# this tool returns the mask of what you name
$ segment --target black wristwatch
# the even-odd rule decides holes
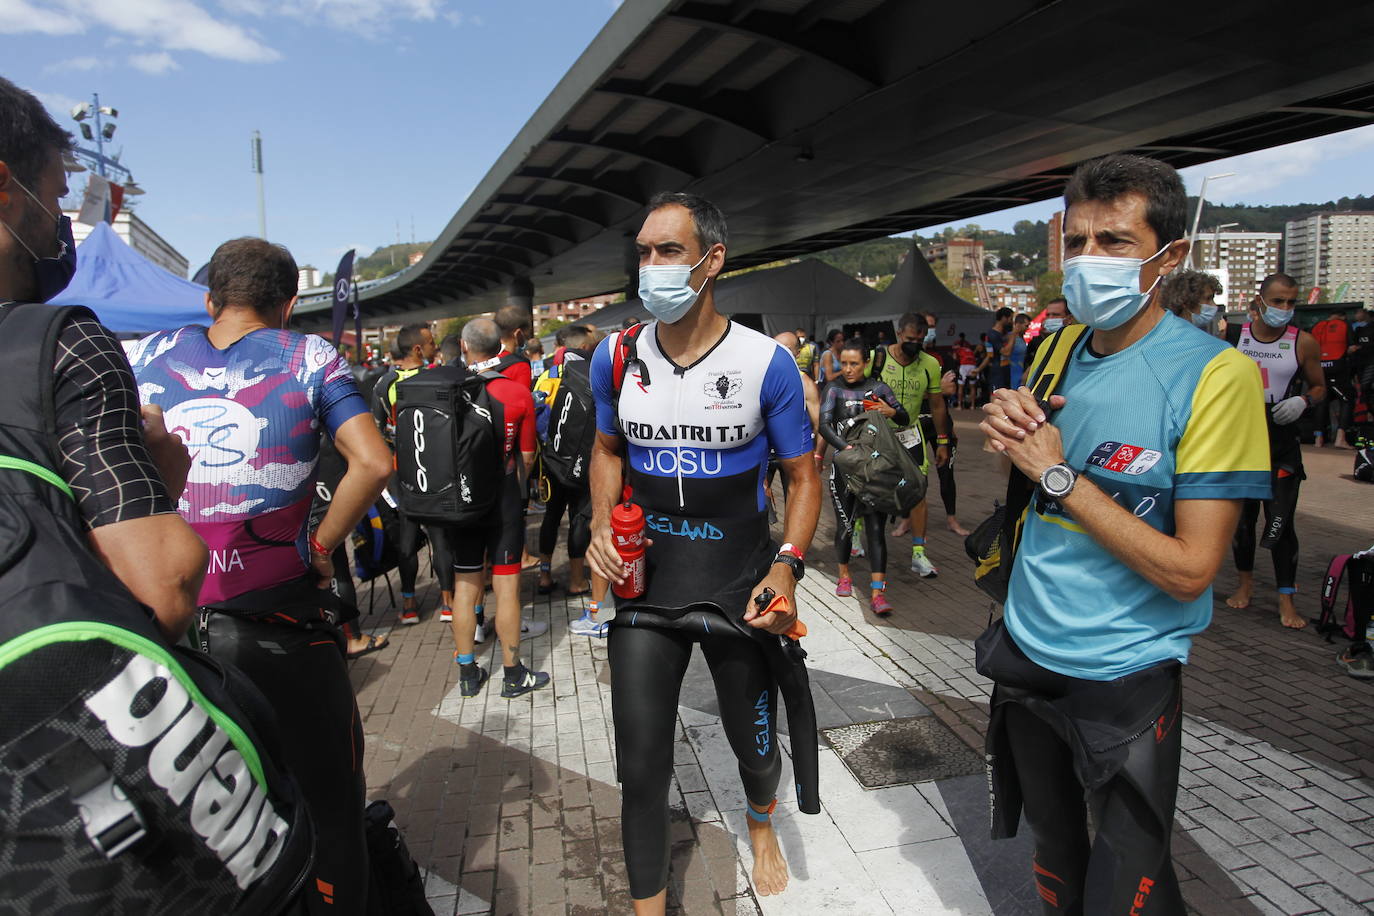
[[[795,579],[799,581],[803,578],[805,571],[805,565],[803,559],[795,553],[789,551],[788,548],[792,545],[784,545],[783,549],[778,553],[773,562],[774,564],[782,563],[790,567]]]

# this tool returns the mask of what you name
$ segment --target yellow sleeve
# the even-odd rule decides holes
[[[1260,373],[1254,362],[1232,348],[1227,348],[1211,359],[1203,369],[1193,393],[1190,415],[1176,453],[1175,497],[1179,499],[1266,499],[1271,497],[1269,440]]]

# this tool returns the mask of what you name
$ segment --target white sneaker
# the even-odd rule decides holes
[[[547,632],[549,625],[541,621],[522,620],[521,629],[521,638],[535,638]]]
[[[911,564],[911,570],[916,573],[922,578],[932,578],[938,576],[938,570],[930,561],[926,556],[923,550],[913,548]]]
[[[475,628],[474,641],[477,645],[485,642],[488,636],[494,628],[494,621],[488,617]]]
[[[569,632],[574,635],[601,638],[605,637],[607,624],[603,622],[597,622],[588,612],[569,624]]]

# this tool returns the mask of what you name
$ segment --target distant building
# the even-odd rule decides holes
[[[1217,300],[1217,305],[1235,307],[1243,305],[1256,293],[1263,278],[1279,270],[1279,256],[1282,234],[1275,232],[1224,232],[1217,234],[1201,233],[1197,237],[1198,261],[1201,270],[1212,273],[1221,278],[1219,271],[1225,271],[1224,292]]]
[[[424,251],[414,251],[408,257],[408,265],[412,266],[418,263],[423,257],[425,253]]]
[[[1063,211],[1057,211],[1051,217],[1048,224],[1048,272],[1063,271]]]
[[[1034,311],[1037,300],[1035,284],[1031,282],[1010,280],[993,280],[989,279],[988,287],[993,309],[1007,307],[1019,312]]]
[[[1284,270],[1295,278],[1302,290],[1317,286],[1333,294],[1342,284],[1349,284],[1348,292],[1341,298],[1346,301],[1374,302],[1374,211],[1345,211],[1341,212],[1316,212],[1304,218],[1286,222],[1284,237]]]
[[[181,278],[186,279],[189,267],[188,260],[169,243],[153,230],[133,211],[124,208],[116,216],[111,227],[119,237],[135,251],[152,262]],[[93,227],[77,221],[78,209],[62,211],[72,220],[73,237],[78,246],[89,234]]]
[[[298,268],[298,291],[302,291],[315,288],[320,285],[320,272],[313,266],[307,265]]]
[[[536,305],[533,310],[536,334],[542,334],[544,326],[553,321],[567,321],[572,323],[589,314],[602,308],[616,298],[615,294]]]

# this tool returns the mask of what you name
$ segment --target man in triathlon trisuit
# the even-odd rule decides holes
[[[529,669],[519,659],[519,646],[522,632],[519,581],[525,532],[522,499],[524,485],[533,464],[536,444],[534,406],[530,389],[500,375],[485,381],[487,395],[500,404],[504,427],[499,431],[503,472],[501,491],[486,523],[479,527],[448,529],[456,574],[452,629],[455,645],[455,661],[460,667],[460,694],[465,697],[476,696],[489,674],[476,663],[474,649],[479,629],[477,611],[483,594],[486,565],[491,565],[495,628],[503,652],[504,676],[501,695],[508,700],[548,685],[549,674]],[[498,326],[492,319],[474,318],[464,325],[461,336],[462,351],[469,372],[492,375],[501,361]]]
[[[1296,304],[1301,300],[1296,282],[1286,274],[1276,273],[1265,278],[1250,309],[1250,322],[1242,326],[1236,349],[1258,365],[1264,387],[1272,477],[1272,498],[1247,500],[1234,535],[1234,555],[1239,582],[1236,592],[1226,600],[1232,608],[1248,608],[1253,594],[1255,550],[1255,526],[1262,502],[1266,524],[1259,544],[1270,550],[1274,567],[1281,623],[1287,628],[1302,629],[1307,623],[1295,608],[1296,576],[1299,546],[1295,528],[1295,515],[1300,483],[1305,478],[1297,422],[1310,405],[1322,402],[1325,390],[1317,342],[1311,335],[1291,324]],[[1294,393],[1304,381],[1308,392],[1302,396]]]
[[[952,423],[941,389],[941,366],[935,357],[923,351],[928,330],[926,317],[908,312],[897,320],[897,341],[875,351],[869,372],[871,377],[883,381],[895,394],[908,415],[905,424],[890,418],[898,438],[925,474],[930,473],[930,458],[933,448],[937,467],[943,467],[949,460]],[[924,579],[938,576],[938,570],[926,555],[925,537],[927,532],[928,500],[923,498],[893,532],[895,537],[910,533],[912,547],[910,569]],[[929,412],[936,432],[935,443],[928,442],[918,418]]]
[[[588,558],[594,572],[618,584],[626,578],[608,521],[626,483],[646,516],[648,589],[638,599],[618,600],[608,639],[619,780],[622,785],[622,830],[630,888],[637,915],[664,913],[669,861],[669,789],[672,778],[678,693],[695,642],[700,645],[715,682],[724,729],[735,753],[746,796],[757,893],[780,893],[789,876],[771,821],[781,769],[775,722],[778,689],[787,702],[800,808],[809,814],[820,810],[815,788],[815,721],[803,669],[782,640],[798,617],[793,593],[818,519],[819,483],[811,456],[812,438],[798,369],[792,355],[770,339],[722,316],[714,307],[714,283],[726,258],[726,221],[712,204],[690,194],[655,195],[636,241],[640,262],[640,299],[656,320],[634,330],[632,358],[625,361],[627,334],[612,335],[596,349],[591,369],[598,430],[592,464],[593,536]],[[788,484],[782,549],[770,539],[763,482],[770,452],[776,455]],[[762,613],[752,599],[767,588],[789,605]]]
[[[396,388],[401,382],[414,376],[432,362],[438,350],[428,325],[420,323],[404,325],[398,332],[392,351],[398,361],[379,378],[372,394],[372,413],[386,441],[394,448]],[[420,621],[415,595],[415,588],[418,575],[418,548],[421,525],[401,514],[400,538],[397,546],[399,557],[398,567],[403,605],[398,618],[402,624],[413,625]],[[441,594],[438,616],[441,623],[450,623],[452,619],[453,566],[445,529],[441,526],[424,526],[430,544],[433,569]],[[395,506],[395,490],[393,486],[391,504]]]
[[[1203,334],[1159,305],[1159,281],[1184,261],[1187,206],[1182,180],[1168,164],[1136,156],[1113,155],[1081,165],[1065,188],[1064,290],[1073,314],[1089,328],[1074,340],[1068,331],[1042,346],[1030,382],[1053,345],[1071,346],[1066,370],[1046,412],[1027,389],[997,391],[981,425],[990,445],[1037,485],[1014,560],[1003,618],[978,640],[978,671],[995,682],[988,736],[995,837],[1014,835],[1022,808],[1035,840],[1034,878],[1046,914],[1183,914],[1186,910],[1171,861],[1170,842],[1181,751],[1182,678],[1193,635],[1208,626],[1212,608],[1211,587],[1245,498],[1263,498],[1269,492],[1262,395],[1255,366],[1219,339]]]
[[[284,330],[296,301],[297,267],[288,250],[253,237],[224,242],[210,260],[206,301],[213,324],[157,333],[140,341],[130,356],[143,397],[163,409],[169,429],[184,439],[194,459],[179,511],[210,547],[210,566],[200,593],[201,617],[194,633],[199,648],[242,670],[270,700],[279,722],[285,761],[298,780],[319,837],[312,880],[305,885],[310,913],[363,914],[367,905],[368,869],[363,827],[362,727],[333,621],[312,600],[331,584],[332,554],[379,495],[391,471],[391,458],[345,361],[324,338]],[[332,437],[348,466],[317,529],[307,530],[322,428]]]

